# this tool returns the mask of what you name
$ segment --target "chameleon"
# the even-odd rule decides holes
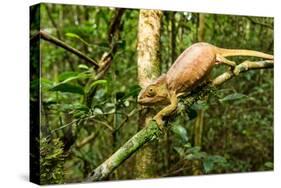
[[[166,105],[163,109],[156,114],[153,118],[156,122],[159,128],[162,130],[164,124],[163,117],[168,116],[176,110],[178,102],[178,97],[189,91],[190,91],[204,81],[209,74],[215,64],[224,64],[228,65],[232,67],[236,66],[236,63],[232,61],[225,58],[231,56],[251,56],[258,57],[266,59],[273,59],[273,55],[251,50],[239,49],[228,49],[220,48],[208,43],[203,42],[199,42],[194,44],[189,47],[180,55],[169,69],[166,74],[163,74],[153,81],[145,86],[140,92],[137,99],[139,104],[146,106],[162,105]]]

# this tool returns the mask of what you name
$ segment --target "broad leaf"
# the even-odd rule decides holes
[[[220,98],[220,102],[230,101],[235,100],[246,98],[247,96],[243,94],[237,93],[232,94],[228,95],[221,99]]]
[[[88,70],[90,68],[88,66],[84,64],[80,64],[79,66],[78,64],[78,68],[84,70]]]
[[[192,105],[191,108],[195,110],[207,110],[209,108],[209,104],[208,106],[207,102],[203,101],[198,101],[198,102]]]
[[[173,133],[174,133],[185,142],[189,141],[188,140],[187,132],[185,128],[179,125],[176,125],[172,127],[172,129]]]
[[[83,88],[78,86],[73,85],[66,83],[61,83],[63,84],[59,84],[50,89],[50,91],[68,92],[71,93],[79,94],[83,95],[84,93]]]
[[[77,34],[68,32],[67,34],[66,32],[66,35],[67,37],[79,39],[79,40],[88,46],[89,46],[89,43],[87,42],[78,35]]]
[[[58,77],[59,81],[61,82],[69,78],[77,76],[79,73],[77,72],[65,72],[61,73]]]
[[[99,80],[95,81],[90,85],[86,91],[89,92],[90,90],[98,85],[103,85],[107,86],[107,82],[108,84],[107,80]]]

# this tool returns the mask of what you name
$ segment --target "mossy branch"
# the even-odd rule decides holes
[[[158,127],[155,121],[151,120],[148,126],[144,128],[137,133],[104,162],[95,169],[90,175],[86,181],[98,181],[103,180],[128,158],[139,149],[146,143],[160,136],[161,132]],[[228,80],[242,72],[244,72],[252,69],[256,69],[273,68],[273,61],[262,61],[254,62],[246,61],[236,66],[233,71],[228,71],[215,78],[212,83],[203,86],[197,89],[185,98],[183,103],[189,107],[197,101],[201,99],[213,91],[213,86],[218,86],[224,83]]]
[[[150,121],[149,125],[144,128],[136,134],[121,147],[112,155],[104,162],[93,171],[87,179],[87,181],[96,181],[105,179],[108,175],[134,153],[139,149],[146,143],[158,137],[161,132],[158,127],[155,121]]]

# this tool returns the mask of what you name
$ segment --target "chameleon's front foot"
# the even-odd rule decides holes
[[[165,127],[164,126],[165,122],[163,120],[161,116],[156,115],[153,119],[156,121],[158,127],[161,131],[165,131]]]

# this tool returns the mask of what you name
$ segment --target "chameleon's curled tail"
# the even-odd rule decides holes
[[[258,57],[266,59],[272,59],[274,58],[273,55],[268,54],[261,52],[251,50],[235,49],[228,49],[220,48],[216,47],[216,50],[217,54],[218,54],[224,57],[233,56],[249,56]]]

